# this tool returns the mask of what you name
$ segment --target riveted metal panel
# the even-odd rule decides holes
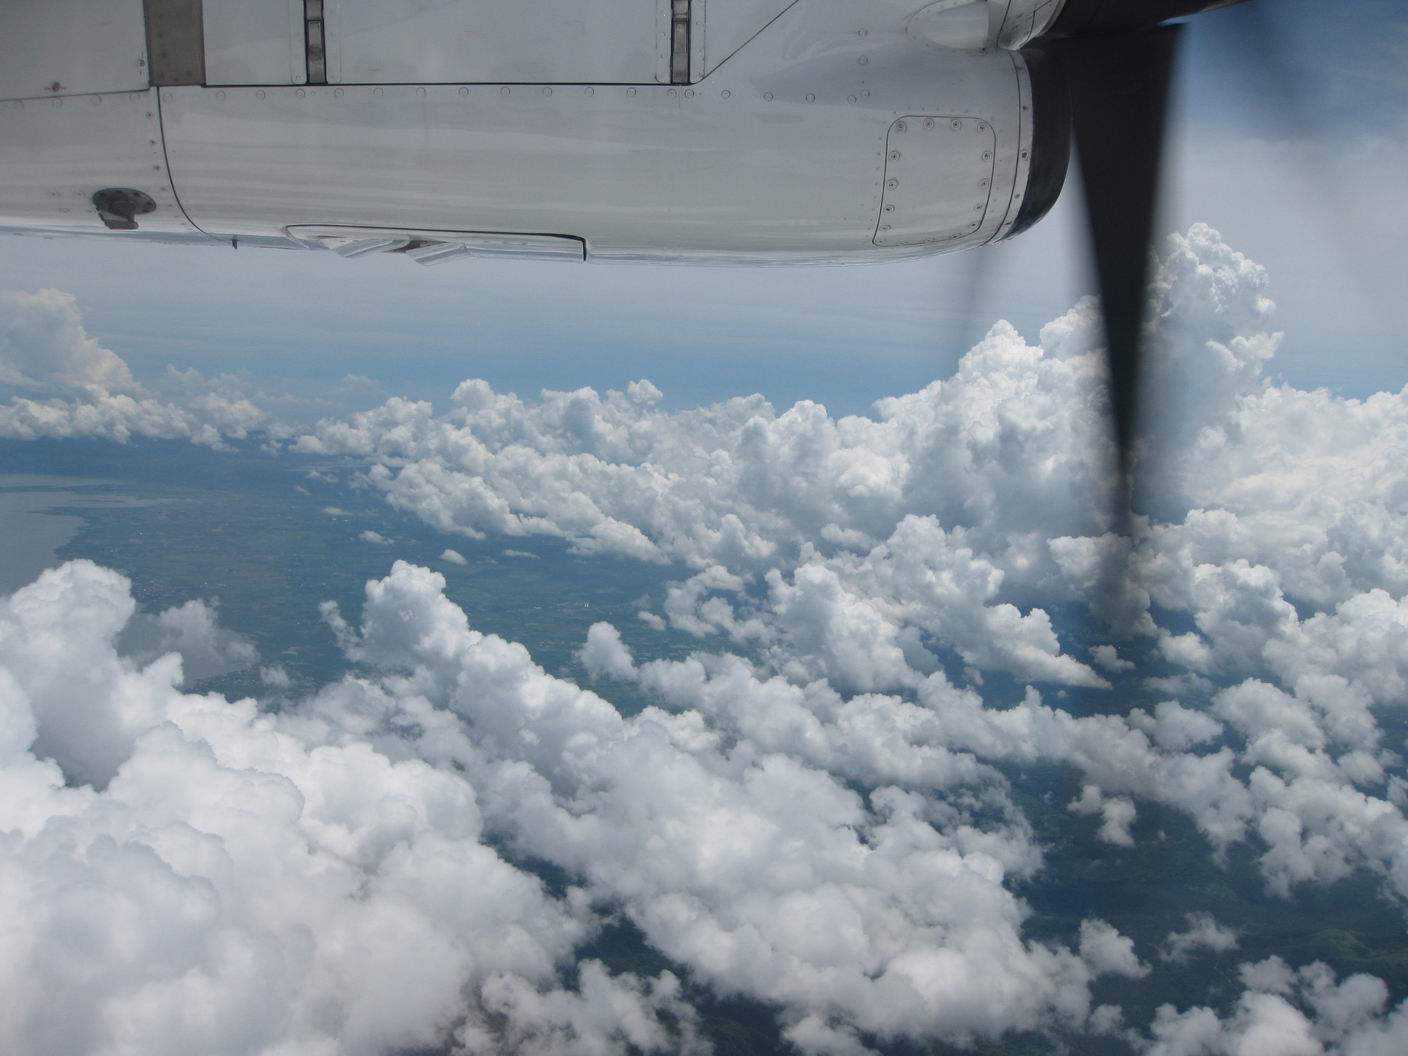
[[[9,99],[144,90],[148,85],[142,0],[0,0],[0,99]]]
[[[205,50],[203,34],[202,0],[145,0],[147,42],[151,85],[156,86],[181,85],[198,85],[205,83]]]
[[[0,187],[0,225],[93,232],[107,231],[93,203],[94,193],[111,188],[132,189],[151,197],[156,208],[137,217],[141,232],[195,233],[179,206],[166,168],[155,89],[146,92],[19,101],[0,102]]]
[[[693,22],[692,33],[695,55],[696,80],[710,73],[798,0],[693,0],[692,9]]]
[[[920,114],[901,117],[890,126],[887,142],[884,189],[880,216],[874,240],[877,246],[906,246],[956,240],[978,231],[984,220],[992,190],[996,138],[989,122],[971,117]]]
[[[662,33],[662,5],[668,30],[669,0],[594,0],[590,4],[577,0],[418,0],[394,4],[381,0],[324,0],[327,83],[358,84],[486,82],[584,83],[653,82],[660,78],[662,50],[668,82],[669,38]]]
[[[307,80],[304,46],[305,20],[303,0],[202,0],[207,85],[300,84]]]
[[[162,89],[162,114],[167,147],[183,206],[202,229],[245,241],[280,238],[288,225],[312,224],[431,230],[565,234],[582,238],[590,259],[725,262],[854,261],[922,255],[986,242],[997,233],[1013,194],[1019,153],[1026,148],[1017,57],[996,48],[983,53],[945,52],[942,62],[908,36],[887,0],[856,0],[855,5],[795,5],[702,83],[681,86],[528,83],[390,84]],[[965,181],[928,178],[937,202],[907,201],[926,224],[961,234],[947,241],[875,241],[884,198],[889,134],[897,117],[954,114],[992,126],[992,207],[980,213],[979,225],[930,223],[939,213],[965,213],[977,203]],[[940,171],[952,161],[936,151]]]
[[[201,228],[237,235],[276,234],[289,225],[314,224],[388,228],[560,234],[582,238],[592,256],[708,253],[811,258],[871,247],[883,168],[882,147],[890,116],[852,107],[821,107],[802,98],[751,101],[666,86],[559,86],[543,85],[374,85],[163,90],[162,119],[182,202]]]

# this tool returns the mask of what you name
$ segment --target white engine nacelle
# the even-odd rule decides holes
[[[0,11],[0,229],[191,240],[402,253],[424,263],[478,255],[709,262],[846,262],[912,256],[970,247],[1008,236],[1040,217],[1059,191],[1066,153],[1043,144],[1039,125],[1064,126],[1061,92],[1046,90],[1036,62],[1012,51],[1048,26],[1063,0],[851,0],[596,0],[586,20],[579,0],[143,0],[9,0]]]

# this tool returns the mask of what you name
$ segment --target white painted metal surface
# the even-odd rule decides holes
[[[920,41],[951,49],[965,51],[979,51],[993,44],[997,26],[993,24],[995,14],[1003,6],[991,4],[984,0],[936,0],[912,15],[907,23],[907,33]]]
[[[898,104],[929,101],[932,111],[990,120],[1016,114],[1019,100],[1012,58],[1000,52],[956,59],[946,92],[912,82],[915,74],[932,80],[931,63],[892,72],[899,82],[883,88],[886,75],[870,78],[878,90],[855,89],[856,104],[837,94],[837,79],[816,71],[818,88],[831,85],[824,104],[809,79],[777,69],[763,82],[691,88],[600,86],[308,86],[307,88],[166,89],[162,92],[168,148],[183,198],[192,219],[206,229],[242,236],[273,233],[290,225],[345,224],[405,230],[429,228],[566,235],[586,240],[592,258],[841,260],[877,254],[874,241],[885,179],[886,140]],[[917,212],[907,243],[886,246],[892,252],[931,242],[983,240],[996,231],[997,217],[985,228],[970,228],[976,192],[965,169],[961,188],[936,175],[926,186],[962,201],[963,222],[921,232],[923,221],[948,224],[942,209]],[[1003,121],[1009,176],[999,200],[1010,197],[1011,157],[1018,137],[1014,115]],[[860,90],[870,90],[876,106],[858,105]]]
[[[881,213],[874,241],[879,246],[917,245],[960,238],[981,226],[988,209],[993,176],[995,138],[991,126],[984,120],[931,114],[902,116],[889,127]]]
[[[668,0],[450,0],[324,0],[328,83],[354,84],[488,82],[577,83],[668,82]]]
[[[396,228],[443,228],[570,235],[587,240],[593,255],[709,252],[769,255],[821,255],[870,243],[878,210],[883,138],[889,117],[857,111],[847,121],[831,123],[820,109],[807,120],[798,97],[765,114],[725,116],[724,103],[661,87],[573,89],[532,85],[511,87],[397,86],[306,89],[301,98],[291,89],[229,89],[223,101],[200,89],[170,89],[163,93],[169,148],[191,216],[235,233],[268,233],[271,226],[337,223]]]
[[[693,0],[691,8],[692,21],[691,44],[695,60],[693,64],[695,81],[710,73],[761,31],[782,12],[801,0]]]
[[[105,230],[92,203],[93,192],[108,187],[134,188],[153,197],[157,210],[139,218],[142,230],[197,234],[179,209],[163,156],[155,90],[145,92],[0,102],[0,214],[7,224],[94,233]]]
[[[213,237],[248,244],[299,246],[290,228],[374,229],[367,235],[335,235],[348,253],[399,248],[412,261],[522,252],[594,259],[708,262],[846,262],[910,256],[980,244],[1010,231],[1026,187],[1032,134],[1030,89],[1021,57],[991,46],[976,53],[932,46],[906,32],[916,0],[797,0],[706,77],[690,85],[559,83],[560,67],[534,82],[193,85],[87,100],[27,101],[0,114],[0,227],[100,231],[90,197],[102,188],[127,187],[153,195],[159,208],[122,237]],[[291,31],[290,8],[259,0],[222,24],[221,0],[210,0],[213,68],[230,70],[245,44]],[[895,139],[896,121],[959,121],[973,136],[939,127],[930,141],[908,149]],[[409,33],[419,19],[465,13],[457,0],[421,1],[398,26]],[[164,170],[169,157],[180,207]],[[337,9],[328,3],[329,33]]]
[[[147,87],[145,27],[141,0],[0,0],[0,99],[9,99],[142,90]]]
[[[300,84],[306,80],[306,63],[304,47],[304,0],[202,0],[207,85]]]
[[[1017,139],[1019,146],[1012,161],[1014,166],[1010,183],[999,178],[998,173],[1005,168],[1006,162],[1000,142],[997,150],[999,161],[994,176],[993,193],[990,199],[989,218],[1001,215],[1001,221],[992,237],[993,241],[1002,240],[1010,235],[1022,211],[1034,164],[1033,138],[1033,115],[1038,106],[1051,106],[1051,100],[1034,101],[1031,76],[1025,62],[1017,62],[1016,67],[1020,108],[1017,117],[1019,124]],[[1005,195],[1005,209],[1002,203]]]

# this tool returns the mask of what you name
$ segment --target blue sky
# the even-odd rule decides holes
[[[169,364],[210,374],[239,373],[277,391],[320,395],[346,374],[380,382],[345,388],[363,402],[393,393],[440,399],[463,377],[482,376],[499,388],[533,394],[540,388],[615,387],[648,376],[677,407],[758,390],[782,406],[809,397],[840,413],[863,412],[874,398],[909,391],[947,373],[968,343],[996,318],[1007,318],[1029,337],[1089,288],[1079,230],[1079,195],[1073,178],[1056,210],[1037,228],[1011,243],[967,254],[872,266],[759,269],[491,263],[413,270],[401,260],[344,261],[323,255],[0,237],[0,289],[58,287],[77,296],[89,330],[151,384]],[[1407,380],[1395,307],[1408,269],[1408,208],[1400,189],[1406,154],[1408,21],[1389,0],[1331,6],[1290,0],[1262,4],[1280,48],[1282,77],[1250,51],[1244,10],[1203,15],[1189,26],[1177,90],[1161,228],[1173,232],[1201,219],[1222,231],[1228,243],[1268,267],[1286,341],[1275,366],[1281,377],[1300,386],[1327,385],[1350,396],[1400,388]],[[976,267],[981,267],[971,334],[960,333]],[[1297,89],[1286,101],[1277,85]]]

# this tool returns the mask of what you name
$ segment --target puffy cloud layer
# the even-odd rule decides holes
[[[455,391],[450,410],[437,416],[430,404],[397,399],[345,421],[328,420],[297,442],[301,450],[362,456],[379,467],[373,477],[391,501],[450,531],[558,535],[582,549],[682,560],[701,568],[718,564],[739,575],[795,562],[804,546],[863,549],[889,536],[905,516],[934,516],[945,528],[977,530],[981,546],[996,549],[1023,532],[1047,538],[1087,534],[1105,524],[1109,458],[1100,376],[1098,311],[1088,298],[1042,329],[1037,345],[1030,345],[1007,323],[997,323],[949,377],[912,394],[878,401],[873,417],[830,418],[823,407],[804,401],[781,413],[757,395],[675,414],[661,409],[656,387],[639,381],[623,392],[543,392],[536,402],[494,392],[484,381],[466,381]],[[1176,435],[1182,445],[1202,444],[1178,498],[1211,499],[1234,510],[1267,507],[1258,494],[1246,505],[1228,482],[1244,479],[1267,448],[1298,486],[1277,496],[1283,509],[1315,492],[1296,453],[1315,452],[1348,467],[1382,428],[1403,429],[1403,398],[1385,394],[1366,404],[1267,385],[1260,371],[1278,346],[1265,269],[1228,247],[1212,229],[1199,225],[1171,241],[1151,288],[1151,341],[1158,347],[1149,442]],[[1344,498],[1367,497],[1362,484],[1391,462],[1392,443],[1383,443],[1358,473],[1334,481]],[[1298,400],[1296,443],[1277,447],[1278,417]]]
[[[779,414],[758,396],[668,413],[650,383],[521,399],[466,381],[447,412],[400,399],[300,437],[300,451],[354,456],[390,503],[466,537],[555,537],[577,549],[686,566],[643,622],[699,639],[687,659],[638,659],[613,625],[593,625],[577,656],[599,693],[545,673],[522,646],[475,630],[435,572],[401,563],[369,586],[359,618],[323,611],[358,674],[300,696],[276,668],[277,709],[182,690],[183,662],[257,663],[199,601],[153,618],[137,615],[123,580],[90,564],[68,564],[0,605],[0,757],[2,897],[15,899],[14,1006],[0,1020],[14,1046],[125,1052],[183,1006],[210,1010],[169,1036],[187,1048],[291,1054],[454,1045],[467,1052],[703,1051],[689,987],[766,1002],[791,1045],[807,1053],[862,1053],[893,1038],[969,1043],[1015,1030],[1093,1031],[1159,1055],[1399,1052],[1405,1016],[1378,980],[1267,961],[1242,968],[1244,993],[1220,1008],[1167,1009],[1127,1030],[1118,1005],[1091,1006],[1099,975],[1155,981],[1168,965],[1238,948],[1236,927],[1192,906],[1184,927],[1142,949],[1101,919],[1073,922],[1064,938],[1033,940],[1019,889],[1042,873],[1043,851],[1010,783],[1024,767],[1058,768],[1078,792],[1055,813],[1116,856],[1150,838],[1150,804],[1185,812],[1216,856],[1245,845],[1273,895],[1369,873],[1391,900],[1408,903],[1408,783],[1391,729],[1408,695],[1408,391],[1356,401],[1274,385],[1263,373],[1277,346],[1265,272],[1200,225],[1172,240],[1151,289],[1156,393],[1188,393],[1188,407],[1151,417],[1142,458],[1164,485],[1124,538],[1112,534],[1095,305],[1085,301],[1043,329],[1036,346],[999,323],[946,380],[839,421],[809,402]],[[651,979],[616,974],[576,953],[608,916],[625,919],[678,969]],[[618,682],[648,706],[627,718],[609,700]],[[59,1018],[44,996],[67,988],[81,1014]],[[545,863],[570,886],[550,891],[523,863]],[[90,946],[80,970],[63,956],[76,935]],[[110,913],[88,912],[71,890],[108,900]]]
[[[804,1052],[866,1052],[866,1040],[938,1037],[961,1043],[1014,1030],[1121,1030],[1117,1007],[1092,1008],[1090,985],[1099,974],[1144,979],[1152,970],[1125,935],[1091,917],[1064,946],[1023,937],[1026,908],[1011,886],[1041,870],[1041,848],[989,760],[1061,758],[1088,774],[1092,810],[1110,805],[1101,786],[1158,798],[1201,786],[1214,839],[1230,839],[1258,808],[1255,774],[1248,789],[1231,776],[1227,749],[1205,756],[1206,772],[1118,718],[1078,718],[1029,699],[1001,711],[931,675],[914,700],[871,694],[843,697],[821,680],[800,686],[731,655],[637,664],[612,627],[594,626],[581,653],[594,676],[637,681],[668,704],[626,719],[603,697],[543,672],[520,645],[474,630],[435,572],[398,562],[386,578],[369,583],[359,627],[323,607],[344,651],[368,670],[266,711],[253,702],[183,692],[181,654],[125,656],[117,646],[136,609],[124,578],[81,560],[59,567],[0,603],[0,917],[6,924],[0,1042],[16,1051],[301,1053],[382,1052],[440,1045],[462,1052],[707,1052],[678,977],[620,975],[573,954],[609,913],[622,913],[696,984],[774,1005],[790,1042]],[[1325,969],[1246,968],[1248,991],[1230,1012],[1167,1009],[1126,1036],[1133,1046],[1162,1054],[1291,1051],[1395,1052],[1408,1011],[1389,1011],[1382,982],[1362,975],[1336,985]],[[1236,946],[1234,933],[1196,913],[1158,952],[1167,960]],[[521,857],[558,867],[572,884],[556,894],[515,862]],[[1176,711],[1147,718],[1185,735]],[[206,626],[184,606],[168,624]]]
[[[692,1051],[702,1045],[676,977],[615,977],[593,961],[565,970],[604,909],[625,913],[655,946],[708,987],[773,1003],[797,1037],[942,1036],[958,1040],[1087,1019],[1090,981],[1099,973],[1141,974],[1131,943],[1103,921],[1088,921],[1073,949],[1023,939],[1025,908],[1003,881],[1038,867],[1028,828],[997,787],[934,800],[890,784],[860,796],[834,774],[765,745],[737,742],[702,712],[674,715],[653,708],[626,720],[602,697],[544,673],[521,646],[473,630],[436,573],[400,563],[369,587],[360,628],[351,628],[331,605],[325,613],[348,653],[378,673],[333,684],[275,714],[244,701],[183,692],[180,654],[134,660],[115,646],[136,607],[123,577],[81,560],[62,566],[0,603],[0,898],[5,922],[3,1046],[16,1051],[369,1053],[453,1043],[465,1051]],[[557,865],[579,884],[556,896],[485,843],[492,832],[516,852]]]
[[[326,421],[295,445],[304,452],[349,454],[375,461],[373,479],[393,503],[439,527],[466,534],[545,535],[565,538],[585,552],[610,552],[749,573],[795,560],[803,545],[818,539],[837,546],[870,544],[887,536],[907,513],[934,513],[948,526],[1001,524],[1006,528],[1087,527],[1099,513],[1078,498],[1099,485],[1108,452],[1096,420],[1095,357],[1087,354],[1098,315],[1087,302],[1047,329],[1054,351],[1028,347],[1010,326],[1000,323],[965,359],[957,375],[910,396],[880,402],[876,418],[831,419],[820,405],[803,401],[781,415],[757,395],[678,414],[658,408],[659,392],[648,383],[635,383],[625,392],[545,392],[535,404],[494,392],[482,381],[466,381],[454,392],[452,410],[437,416],[430,404],[397,399],[345,421]]]
[[[533,403],[466,381],[445,413],[400,399],[346,421],[327,421],[297,442],[301,450],[358,456],[390,502],[449,532],[559,536],[578,549],[685,562],[694,574],[666,588],[661,611],[641,617],[740,654],[636,670],[601,631],[582,656],[600,676],[638,678],[666,709],[712,707],[751,739],[800,737],[814,766],[845,759],[879,781],[923,772],[930,788],[971,764],[1051,762],[1076,768],[1086,789],[1071,808],[1097,818],[1099,838],[1124,847],[1134,842],[1141,798],[1185,809],[1217,849],[1250,840],[1270,888],[1280,893],[1370,869],[1396,897],[1408,897],[1408,850],[1401,754],[1383,735],[1383,710],[1402,707],[1408,674],[1408,390],[1360,401],[1273,384],[1263,372],[1279,345],[1266,271],[1200,224],[1171,240],[1150,287],[1150,339],[1157,351],[1142,459],[1153,503],[1126,538],[1112,534],[1096,307],[1086,300],[1044,328],[1036,346],[1000,323],[965,357],[953,377],[876,405],[875,416],[834,419],[805,401],[780,414],[757,396],[678,413],[664,411],[648,382],[621,392],[546,392]],[[1082,716],[1033,691],[1015,702],[982,699],[989,672],[1089,692],[1110,689],[1128,702],[1125,715]],[[1057,615],[1090,608],[1102,635],[1081,656]],[[849,742],[826,726],[854,722],[859,700],[885,714],[872,738]],[[786,736],[769,729],[782,712],[795,717]]]
[[[181,439],[218,447],[225,439],[242,439],[264,422],[264,415],[251,401],[216,391],[209,385],[198,386],[177,404],[152,397],[135,379],[124,360],[86,333],[76,300],[64,291],[47,289],[34,293],[0,292],[0,389],[8,388],[32,395],[15,395],[0,407],[0,437],[19,439],[89,437],[125,442],[134,437]]]
[[[1003,883],[1008,874],[1029,874],[1039,862],[1026,825],[999,788],[975,789],[938,801],[886,782],[861,797],[833,770],[764,740],[744,740],[707,710],[670,713],[652,707],[627,720],[603,698],[543,673],[520,646],[472,630],[462,611],[444,597],[441,576],[399,562],[390,576],[369,586],[360,632],[354,632],[334,609],[327,613],[350,655],[389,673],[386,691],[362,696],[355,711],[317,703],[326,738],[363,737],[389,722],[400,735],[375,741],[379,746],[459,768],[475,782],[486,818],[523,852],[584,878],[593,895],[620,906],[649,942],[710,987],[775,1003],[792,1026],[805,1021],[877,1035],[964,1038],[1059,1022],[1080,1025],[1089,1011],[1088,981],[1109,966],[1067,949],[1023,941],[1024,906]],[[596,670],[623,669],[622,645],[602,630],[584,646]]]
[[[1400,452],[1408,441],[1408,391],[1358,401],[1271,384],[1261,372],[1279,344],[1265,270],[1201,225],[1171,239],[1150,291],[1151,340],[1159,352],[1152,380],[1146,470],[1159,515],[1137,521],[1133,542],[1108,535],[1109,469],[1095,305],[1086,300],[1044,328],[1035,346],[1001,322],[965,357],[954,375],[912,394],[878,402],[873,416],[835,419],[805,400],[781,414],[756,395],[681,413],[660,409],[658,389],[642,381],[621,392],[544,392],[536,402],[494,392],[481,380],[461,384],[446,412],[400,398],[346,420],[328,420],[296,442],[300,450],[364,458],[370,480],[393,503],[441,529],[471,536],[540,534],[568,540],[578,550],[684,562],[706,577],[678,591],[668,616],[678,629],[788,641],[826,630],[797,624],[821,594],[832,598],[825,617],[867,657],[851,663],[832,649],[830,675],[858,688],[911,684],[926,665],[913,640],[936,642],[973,667],[1068,684],[1098,685],[1102,677],[1080,658],[1064,656],[1048,615],[1053,606],[1097,600],[1114,633],[1157,637],[1164,658],[1199,675],[1257,669],[1273,636],[1283,661],[1312,638],[1330,648],[1355,635],[1343,624],[1408,594],[1408,481]],[[1159,632],[1150,605],[1196,615],[1198,632]],[[1259,591],[1262,608],[1247,621],[1233,614]],[[926,583],[900,600],[891,590],[916,575]],[[1326,612],[1300,627],[1295,605]],[[766,585],[768,601],[760,607],[748,585]]]
[[[140,613],[128,621],[119,640],[120,651],[140,662],[147,662],[173,652],[181,657],[183,676],[191,682],[248,667],[258,660],[257,650],[248,640],[219,625],[217,608],[204,600],[192,600],[149,617]]]
[[[1235,949],[1239,946],[1238,934],[1232,929],[1222,926],[1209,913],[1192,913],[1187,916],[1188,930],[1169,933],[1160,955],[1165,959],[1182,962],[1198,952],[1204,950],[1220,953]]]
[[[78,306],[71,295],[50,288],[33,293],[0,292],[0,385],[41,389],[95,389],[112,392],[131,391],[138,387],[125,362],[86,333]]]
[[[1170,1005],[1161,1006],[1148,1038],[1137,1039],[1146,1056],[1392,1056],[1408,1047],[1408,1001],[1389,1011],[1387,990],[1381,980],[1359,973],[1339,981],[1328,967],[1318,962],[1294,971],[1277,956],[1264,961],[1244,964],[1239,971],[1245,988],[1231,1014],[1221,1017],[1209,1007],[1196,1007],[1180,1012]]]
[[[1408,820],[1405,816],[1400,756],[1379,746],[1381,735],[1363,692],[1339,676],[1323,675],[1302,683],[1298,694],[1250,678],[1215,694],[1209,714],[1166,700],[1151,712],[1138,707],[1127,715],[1078,715],[1047,702],[1033,689],[1009,707],[952,684],[940,671],[922,680],[913,698],[873,693],[846,698],[821,679],[801,686],[730,654],[636,665],[612,627],[597,625],[580,655],[589,671],[600,677],[636,680],[670,710],[701,712],[751,743],[800,756],[839,775],[872,783],[899,782],[911,787],[944,788],[979,779],[996,764],[1054,763],[1076,769],[1085,784],[1071,811],[1100,817],[1099,839],[1130,847],[1139,798],[1185,810],[1218,850],[1247,840],[1259,849],[1259,863],[1269,888],[1287,896],[1298,883],[1338,881],[1359,868],[1381,875],[1393,896],[1408,901]]]
[[[573,989],[559,985],[572,951],[596,926],[579,888],[558,896],[484,844],[484,819],[473,786],[460,775],[415,759],[392,759],[366,742],[319,743],[298,735],[254,703],[183,693],[179,653],[143,660],[121,656],[114,642],[133,617],[134,604],[124,578],[86,562],[72,562],[0,602],[0,991],[0,1049],[17,1052],[332,1054],[393,1052],[456,1043],[464,1053],[496,1053],[505,1037],[529,1052],[691,1051],[694,1026],[675,977],[616,977],[590,960],[577,967]],[[326,690],[319,707],[371,689],[351,683]]]
[[[1039,607],[1024,613],[1015,605],[997,600],[1006,574],[991,558],[975,553],[969,531],[946,531],[935,517],[904,517],[889,537],[863,553],[843,550],[826,559],[809,546],[789,574],[773,568],[763,578],[768,593],[762,601],[744,594],[744,581],[716,565],[668,591],[664,609],[676,628],[701,636],[718,632],[767,653],[775,666],[798,681],[823,676],[842,688],[868,690],[916,685],[941,662],[928,646],[945,647],[973,669],[1005,671],[1026,679],[1108,689],[1110,683],[1086,664],[1064,654],[1048,613]]]

